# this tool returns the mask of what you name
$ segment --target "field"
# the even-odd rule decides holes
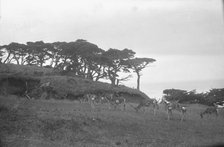
[[[113,147],[117,146],[132,147],[143,146],[141,147],[158,146],[166,146],[170,147],[179,146],[209,146],[224,143],[224,117],[223,113],[218,117],[212,115],[201,119],[198,114],[207,107],[200,105],[188,105],[188,111],[186,120],[182,122],[180,120],[180,114],[177,112],[173,114],[173,118],[169,121],[167,119],[166,113],[162,105],[154,117],[152,110],[149,108],[144,112],[135,112],[132,107],[128,104],[127,108],[124,112],[122,109],[113,110],[109,110],[105,103],[97,106],[96,106],[95,110],[91,110],[88,103],[84,103],[80,104],[79,102],[66,100],[29,100],[12,96],[0,96],[0,129],[1,145],[9,147],[61,147],[69,147],[73,146],[82,147]]]

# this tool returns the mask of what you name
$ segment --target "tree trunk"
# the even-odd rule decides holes
[[[112,77],[110,77],[111,84],[114,86],[115,86],[116,80],[116,78]]]
[[[111,81],[113,86],[115,86],[115,83],[116,79],[114,79]]]
[[[19,65],[19,60],[16,56],[15,54],[13,58],[16,60],[17,65]]]
[[[12,53],[8,53],[8,54],[7,58],[2,62],[5,63],[8,61],[11,54]]]
[[[137,89],[140,90],[140,75],[141,74],[137,73]]]
[[[118,86],[120,81],[118,78],[116,81],[116,85]]]
[[[39,64],[40,62],[40,67],[43,67],[44,61],[45,60],[40,60]]]

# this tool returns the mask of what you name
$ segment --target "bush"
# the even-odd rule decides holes
[[[220,88],[222,89],[212,89],[208,92],[204,93],[196,93],[196,90],[189,91],[176,89],[167,89],[162,92],[166,95],[165,96],[166,100],[173,101],[179,101],[181,103],[186,103],[184,102],[191,103],[198,103],[211,106],[215,103],[224,101],[224,88]]]

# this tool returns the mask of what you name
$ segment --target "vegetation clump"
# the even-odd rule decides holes
[[[13,63],[19,65],[39,66],[32,69],[36,69],[39,67],[44,67],[48,68],[44,70],[34,71],[33,73],[40,76],[44,75],[49,72],[53,70],[64,75],[70,75],[92,80],[94,81],[105,80],[109,80],[113,86],[116,85],[122,84],[122,80],[123,81],[127,80],[132,77],[131,71],[136,72],[138,77],[137,88],[139,91],[140,83],[140,73],[147,65],[156,61],[155,59],[151,58],[143,58],[135,57],[136,53],[132,50],[126,48],[122,50],[111,48],[107,50],[100,49],[96,44],[94,44],[82,39],[77,40],[72,42],[60,42],[46,43],[42,41],[30,42],[24,44],[13,42],[7,45],[0,46],[0,63],[6,64]]]
[[[202,104],[210,106],[214,106],[215,103],[219,103],[222,105],[224,102],[224,88],[217,88],[215,89],[211,89],[207,92],[201,93],[197,93],[196,90],[186,91],[188,90],[174,89],[167,89],[163,90],[164,97],[166,100],[173,101],[177,101],[180,103],[192,103],[190,104],[197,103]]]
[[[119,86],[114,86],[108,83],[101,82],[97,81],[93,81],[89,79],[82,78],[74,76],[61,75],[57,73],[54,73],[54,71],[49,69],[30,66],[9,64],[1,64],[0,73],[0,88],[1,86],[0,94],[5,95],[12,94],[24,97],[39,99],[65,99],[76,100],[82,97],[86,94],[91,93],[98,95],[105,93],[119,93],[125,95],[130,98],[129,101],[140,101],[144,99],[148,99],[148,96],[142,92],[136,89],[129,88],[125,86],[117,85]],[[38,73],[36,72],[43,73],[43,75],[39,76],[34,73]],[[48,83],[50,84],[46,87],[40,85]]]

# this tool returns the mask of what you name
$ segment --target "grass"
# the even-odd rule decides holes
[[[39,76],[48,75],[52,74],[53,70],[49,68],[45,68],[33,65],[33,66],[28,65],[24,65],[8,64],[0,64],[0,73],[11,73],[25,75]]]
[[[51,82],[50,86],[52,87],[53,93],[57,94],[51,97],[58,99],[66,99],[67,95],[69,95],[74,99],[85,94],[90,93],[94,93],[96,94],[100,92],[103,93],[109,93],[116,92],[121,93],[125,95],[129,98],[129,101],[139,101],[150,98],[148,96],[139,90],[123,86],[111,86],[111,84],[101,82],[97,82],[90,80],[76,77],[66,76],[62,76],[55,72],[51,69],[38,67],[38,66],[17,65],[11,64],[0,64],[0,93],[7,93],[4,91],[13,91],[13,89],[20,89],[27,82],[29,86],[28,86],[30,93],[34,93],[34,95],[38,93],[36,97],[40,97],[41,93],[35,91],[40,85],[47,82]],[[8,89],[6,90],[1,92],[1,89]],[[13,92],[10,94],[14,94]]]
[[[62,100],[29,100],[16,98],[15,96],[4,97],[0,96],[0,103],[5,105],[0,105],[0,136],[3,145],[10,146],[24,147],[27,146],[41,146],[45,147],[58,146],[67,146],[108,147],[113,146],[136,147],[140,146],[144,147],[151,146],[166,146],[170,147],[179,146],[206,146],[218,143],[224,143],[223,139],[224,131],[224,117],[223,113],[217,118],[214,116],[209,116],[204,119],[200,118],[199,113],[205,109],[206,107],[202,105],[188,105],[188,112],[186,121],[180,123],[180,114],[175,112],[172,119],[168,122],[165,111],[162,106],[158,111],[156,116],[153,116],[153,112],[150,108],[144,113],[136,113],[129,105],[126,111],[116,110],[109,110],[106,105],[98,105],[94,111],[92,111],[87,103],[79,103],[74,101]]]

